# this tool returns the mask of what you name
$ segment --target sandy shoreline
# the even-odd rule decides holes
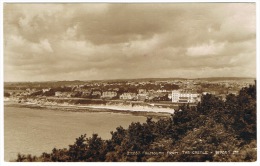
[[[87,111],[88,112],[101,112],[122,113],[128,113],[136,115],[148,116],[157,117],[168,117],[172,114],[174,113],[174,109],[164,108],[152,107],[144,106],[140,106],[120,105],[105,105],[103,104],[97,105],[84,104],[74,105],[66,103],[60,104],[62,103],[47,103],[41,104],[29,102],[25,102],[19,103],[17,101],[11,100],[5,100],[4,102],[5,106],[26,107],[30,108],[47,109],[57,110],[64,111],[83,112]]]
[[[82,107],[82,108],[86,107],[88,108],[105,109],[118,110],[125,111],[129,111],[142,112],[146,112],[163,113],[167,113],[171,114],[174,113],[174,109],[160,108],[154,107],[140,106],[136,106],[132,107],[130,106],[125,106],[109,105],[92,105],[88,106],[79,106],[77,107]]]
[[[175,110],[172,108],[165,108],[149,105],[139,105],[123,104],[121,103],[117,104],[70,104],[66,102],[62,103],[53,102],[45,101],[40,101],[36,99],[28,99],[28,101],[18,102],[18,100],[14,98],[4,98],[4,102],[20,104],[24,105],[28,105],[44,107],[55,107],[66,108],[64,107],[73,108],[85,108],[104,109],[115,110],[126,111],[145,112],[165,113],[173,114]]]

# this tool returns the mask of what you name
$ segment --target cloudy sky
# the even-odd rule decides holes
[[[63,80],[91,80],[102,79],[182,77],[186,78],[209,77],[256,77],[256,7],[254,3],[182,3],[160,4],[155,4],[4,4],[4,81],[40,81]]]

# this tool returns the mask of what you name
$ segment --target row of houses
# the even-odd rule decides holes
[[[131,100],[138,100],[142,101],[147,100],[151,100],[155,98],[158,98],[156,99],[160,100],[160,98],[167,95],[167,100],[169,95],[170,98],[172,96],[167,93],[161,92],[153,92],[147,91],[143,89],[141,89],[137,92],[139,93],[127,92],[120,94],[120,92],[113,90],[101,92],[100,90],[96,90],[90,91],[91,90],[86,90],[71,92],[61,92],[59,91],[55,92],[55,96],[58,97],[91,97],[96,96],[96,98],[107,99],[112,99]],[[76,95],[77,94],[79,95]]]
[[[75,91],[70,92],[66,92],[56,91],[55,94],[56,97],[67,97],[65,98],[74,97],[87,97],[99,99],[111,99],[132,100],[136,100],[143,101],[147,100],[152,101],[170,101],[173,103],[196,103],[201,102],[201,99],[202,95],[212,94],[222,99],[223,100],[225,100],[226,94],[218,94],[218,92],[217,91],[213,91],[198,93],[191,89],[183,89],[170,91],[162,90],[157,91],[153,90],[139,89],[138,88],[137,93],[129,92],[123,92],[125,93],[119,92],[119,88],[110,89],[102,92],[102,90],[98,89],[87,89],[77,88],[73,90]],[[231,91],[231,90],[227,93],[237,95],[239,91]],[[44,93],[50,91],[50,88],[42,89],[43,94]]]
[[[118,96],[118,93],[115,91],[106,91],[102,93],[100,92],[102,91],[93,91],[92,93],[88,92],[82,92],[81,96],[88,95],[96,95],[104,99],[112,99],[117,97],[117,96],[122,100],[140,100],[140,101],[157,99],[158,100],[170,100],[174,103],[196,103],[201,101],[201,95],[197,93],[188,91],[180,90],[175,90],[170,93],[157,93],[159,92],[154,93],[148,92],[141,90],[140,89],[139,93],[126,92]],[[55,92],[55,96],[58,97],[73,97],[73,93],[69,92],[61,92],[57,91],[59,92]]]

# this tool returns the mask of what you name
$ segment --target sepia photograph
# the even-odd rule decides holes
[[[77,3],[69,2],[29,2],[3,2],[3,35],[2,39],[3,57],[3,81],[2,122],[3,156],[4,163],[25,162],[250,162],[255,163],[257,159],[257,89],[257,1],[245,1],[243,2],[155,2],[146,3],[124,2],[81,2]]]

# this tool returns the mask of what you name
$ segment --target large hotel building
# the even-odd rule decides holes
[[[172,91],[172,102],[175,103],[197,103],[201,101],[201,95],[197,93],[193,92],[189,90],[176,90]]]

